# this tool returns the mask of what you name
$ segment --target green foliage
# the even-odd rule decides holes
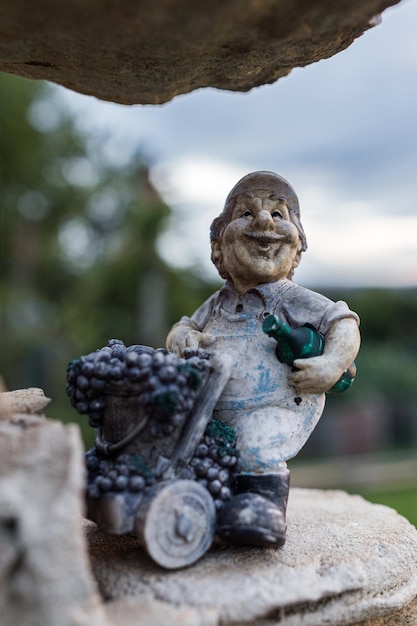
[[[116,337],[124,340],[126,344],[139,343],[162,346],[169,327],[185,312],[191,312],[215,288],[194,279],[189,273],[174,270],[161,259],[157,251],[158,237],[168,227],[171,212],[150,182],[145,157],[139,156],[124,168],[110,164],[92,142],[78,133],[72,119],[60,107],[49,86],[5,75],[0,77],[1,121],[0,148],[0,334],[1,338],[0,369],[8,387],[41,386],[53,400],[48,414],[66,420],[79,420],[64,394],[66,365],[72,359],[107,344],[108,339]]]
[[[326,294],[333,299],[346,299],[350,307],[358,313],[361,319],[361,329],[362,343],[356,362],[358,370],[356,379],[350,390],[339,396],[328,396],[328,406],[335,411],[347,404],[359,405],[366,397],[383,396],[385,405],[390,407],[393,423],[400,423],[413,414],[417,414],[417,289],[362,289],[364,290],[339,291]]]
[[[372,289],[331,290],[325,294],[333,300],[347,300],[350,307],[358,313],[361,319],[361,332],[365,346],[368,342],[379,343],[386,341],[400,344],[410,349],[417,349],[417,289],[379,289]]]
[[[417,439],[417,289],[333,289],[324,294],[334,300],[344,300],[360,315],[362,341],[360,351],[356,359],[357,375],[354,384],[343,394],[327,394],[325,412],[309,440],[297,458],[304,459],[320,456],[329,457],[342,454],[363,453],[401,448],[405,449],[416,448]]]
[[[400,514],[407,518],[413,525],[417,526],[417,485],[414,486],[390,491],[375,491],[367,490],[361,492],[361,495],[371,502],[388,506],[394,509]]]

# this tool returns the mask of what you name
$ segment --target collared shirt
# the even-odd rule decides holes
[[[347,318],[354,319],[359,325],[359,318],[357,314],[349,309],[348,305],[343,301],[334,302],[328,298],[318,293],[300,286],[287,279],[274,282],[263,283],[249,290],[243,294],[239,294],[229,281],[218,291],[211,296],[191,317],[182,317],[179,324],[185,323],[191,325],[195,330],[204,331],[205,327],[217,308],[221,307],[231,313],[262,313],[265,318],[271,313],[277,315],[281,321],[285,321],[289,326],[295,328],[310,323],[319,331],[325,335],[333,323],[339,320]]]

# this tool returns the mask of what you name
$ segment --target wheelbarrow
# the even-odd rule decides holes
[[[216,529],[216,508],[212,495],[204,485],[190,478],[190,465],[199,445],[204,454],[205,446],[201,444],[215,406],[230,376],[232,365],[230,358],[226,355],[215,354],[208,358],[205,377],[190,411],[183,424],[168,436],[157,439],[149,434],[149,420],[153,418],[143,405],[135,401],[135,396],[118,393],[116,388],[107,398],[100,425],[96,430],[95,447],[87,453],[87,467],[94,472],[94,467],[105,467],[106,475],[97,478],[100,487],[105,488],[108,479],[107,491],[96,493],[87,492],[87,516],[110,534],[120,535],[133,532],[153,561],[167,569],[181,568],[192,564],[204,555],[211,545]],[[126,488],[129,480],[131,488]]]

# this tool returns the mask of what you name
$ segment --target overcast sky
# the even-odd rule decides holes
[[[165,256],[179,264],[199,265],[214,277],[215,269],[211,269],[208,231],[210,222],[221,210],[228,192],[241,176],[251,171],[263,169],[276,171],[291,182],[299,196],[302,218],[309,246],[295,275],[295,281],[307,286],[331,285],[370,286],[417,286],[417,0],[404,0],[401,4],[386,11],[381,24],[368,31],[345,51],[330,59],[296,70],[273,86],[265,86],[244,94],[206,89],[182,96],[162,106],[123,106],[104,102],[57,87],[57,97],[76,114],[81,129],[93,135],[109,158],[128,160],[134,152],[143,151],[154,163],[153,177],[175,212],[175,223],[160,244]]]

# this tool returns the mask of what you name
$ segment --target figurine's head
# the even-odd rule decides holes
[[[307,249],[306,237],[301,224],[298,199],[291,185],[282,177],[272,172],[261,171],[251,173],[242,178],[229,193],[223,211],[213,222],[210,229],[212,252],[211,258],[222,277],[231,280],[241,292],[261,282],[269,282],[291,277],[301,258],[301,253]]]

